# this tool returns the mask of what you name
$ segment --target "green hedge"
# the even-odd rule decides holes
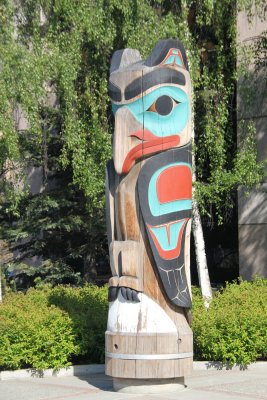
[[[8,369],[29,368],[41,369],[51,367],[55,369],[74,363],[104,362],[104,334],[106,327],[108,305],[107,300],[107,287],[100,288],[91,285],[80,288],[58,286],[54,288],[46,287],[29,290],[26,294],[18,293],[8,293],[0,307],[0,370]],[[225,289],[216,293],[208,311],[205,309],[198,289],[193,288],[193,323],[195,360],[205,360],[222,361],[226,363],[245,365],[258,359],[267,359],[267,280],[257,278],[254,282],[240,282],[227,285]]]
[[[227,284],[224,290],[215,294],[208,311],[204,308],[200,295],[195,289],[193,304],[193,317],[194,349],[195,359],[200,360],[205,360],[222,361],[232,365],[236,363],[240,365],[246,365],[259,359],[267,360],[267,279],[256,278],[253,282],[242,281],[231,284]]]
[[[75,363],[92,362],[104,362],[104,334],[107,318],[107,287],[99,288],[95,286],[89,285],[82,288],[75,288],[59,286],[54,288],[45,287],[37,289],[30,289],[27,294],[17,293],[11,293],[6,295],[0,307],[0,370],[24,368],[31,368],[42,369],[51,367],[55,369]]]
[[[14,369],[32,367],[38,369],[42,369],[50,367],[57,369],[64,365],[68,365],[71,355],[77,352],[78,348],[75,339],[74,327],[71,318],[59,308],[53,305],[48,305],[49,290],[41,291],[30,289],[26,295],[21,293],[15,294],[8,294],[0,308],[0,369]]]
[[[53,289],[49,297],[50,304],[55,305],[66,312],[69,317],[71,318],[75,334],[75,342],[78,347],[78,351],[72,356],[72,362],[76,363],[99,362],[104,362],[104,334],[106,329],[108,313],[107,290],[107,286],[100,288],[94,285],[88,285],[81,288],[75,288],[59,286]]]

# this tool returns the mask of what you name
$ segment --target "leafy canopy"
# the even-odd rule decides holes
[[[194,89],[195,138],[196,174],[195,195],[202,213],[214,212],[222,216],[224,208],[233,205],[232,192],[241,184],[250,187],[259,182],[262,176],[262,169],[256,158],[254,139],[254,129],[249,125],[244,125],[244,137],[238,149],[236,145],[236,126],[235,93],[236,71],[236,4],[231,0],[179,0],[78,0],[22,0],[18,2],[3,0],[0,9],[0,167],[2,194],[0,198],[1,236],[11,241],[16,237],[37,239],[41,232],[47,232],[48,236],[62,234],[63,241],[75,227],[87,224],[86,231],[95,245],[88,248],[81,239],[77,248],[83,256],[98,248],[97,244],[104,241],[103,211],[104,197],[104,172],[106,161],[111,155],[111,137],[113,121],[107,91],[108,70],[112,53],[119,48],[131,47],[139,49],[143,57],[147,56],[158,40],[172,37],[181,39],[187,49]],[[37,200],[27,192],[27,174],[32,166],[42,170],[43,187]],[[65,204],[73,196],[68,196],[67,191],[73,192],[74,204],[79,195],[82,210],[62,221]],[[54,179],[61,191],[59,204],[51,191],[51,183]],[[91,235],[95,215],[100,223],[99,235]],[[47,211],[50,216],[54,209],[57,221],[47,220]],[[248,1],[243,1],[239,6],[250,10]],[[31,239],[29,245],[32,254],[35,246]],[[26,122],[20,127],[23,117]],[[44,203],[49,210],[43,210]],[[72,247],[75,241],[70,241]]]

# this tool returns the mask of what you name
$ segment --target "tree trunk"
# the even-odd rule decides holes
[[[201,220],[197,204],[193,199],[193,216],[192,227],[195,244],[195,249],[197,266],[199,281],[200,286],[206,309],[209,307],[209,303],[212,298],[212,293],[207,264],[205,249],[205,245]]]
[[[202,226],[200,215],[199,211],[198,206],[194,198],[194,186],[193,189],[193,193],[192,212],[193,216],[192,221],[192,229],[194,238],[195,246],[196,260],[198,273],[199,283],[204,301],[205,306],[207,309],[212,298],[212,292],[206,258],[205,245]],[[193,177],[192,175],[193,184],[196,180],[195,167],[195,155],[193,152],[192,157]],[[194,113],[192,109],[192,145],[194,145]],[[194,100],[194,94],[192,88],[192,97]]]

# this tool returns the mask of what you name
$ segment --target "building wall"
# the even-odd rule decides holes
[[[252,191],[248,194],[245,188],[240,187],[238,194],[238,219],[239,241],[239,273],[242,278],[250,280],[255,274],[267,277],[267,179],[260,186]],[[260,70],[256,75],[254,63],[250,60],[248,63],[248,75],[246,79],[239,79],[237,87],[237,97],[238,113],[237,117],[238,135],[240,141],[242,135],[241,120],[247,121],[252,120],[256,128],[256,137],[258,161],[267,160],[267,107],[266,94],[267,84],[266,71]],[[237,23],[238,41],[240,46],[253,44],[262,33],[267,30],[267,21],[262,19],[256,14],[249,23],[246,13],[242,12],[238,15]],[[250,90],[249,99],[245,98],[244,85],[249,86]],[[241,63],[239,59],[237,67],[240,67]]]

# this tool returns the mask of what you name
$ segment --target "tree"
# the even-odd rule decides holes
[[[160,38],[177,37],[183,41],[188,52],[195,95],[195,134],[196,181],[194,185],[195,198],[201,213],[212,214],[217,223],[222,222],[225,208],[233,206],[233,192],[239,184],[254,185],[261,179],[261,166],[257,163],[255,149],[251,135],[245,141],[240,151],[236,148],[235,117],[236,6],[232,0],[195,0],[183,0],[174,2],[169,0],[106,0],[56,1],[25,0],[15,3],[5,0],[1,4],[0,21],[0,52],[1,56],[0,85],[0,170],[2,191],[0,212],[1,224],[1,237],[13,245],[19,238],[22,253],[26,255],[42,255],[42,266],[52,265],[56,268],[63,262],[67,271],[84,273],[78,265],[77,257],[92,265],[97,257],[103,257],[105,242],[103,218],[104,190],[104,166],[111,153],[110,136],[112,129],[111,111],[107,91],[107,82],[110,57],[115,49],[129,47],[138,48],[144,58]],[[42,189],[39,194],[31,195],[27,189],[27,171],[33,167],[42,169]],[[14,121],[15,110],[21,110],[27,121],[25,132],[21,133]],[[52,243],[51,237],[61,238],[58,253]],[[23,259],[18,258],[15,263],[22,263]],[[51,190],[54,181],[57,189]],[[95,232],[95,221],[99,223]],[[253,170],[253,175],[246,173]]]

